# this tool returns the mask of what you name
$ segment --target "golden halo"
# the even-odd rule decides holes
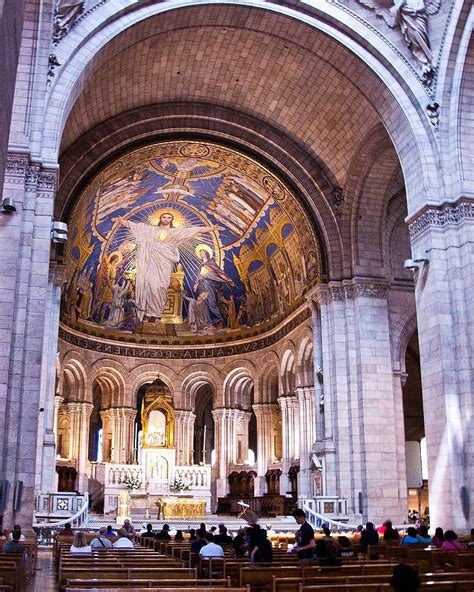
[[[121,252],[116,250],[110,253],[107,258],[107,262],[110,264],[112,264],[112,259],[117,258],[119,262],[115,263],[117,266],[120,265],[123,259],[123,256]]]
[[[213,250],[209,245],[202,243],[201,243],[196,246],[195,251],[196,256],[200,257],[199,256],[199,252],[202,250],[206,251],[212,259],[213,255],[214,255]]]
[[[184,216],[181,211],[171,208],[161,208],[156,210],[148,216],[148,220],[151,224],[156,226],[159,224],[160,218],[165,213],[173,215],[173,227],[181,227],[185,225],[185,220]]]

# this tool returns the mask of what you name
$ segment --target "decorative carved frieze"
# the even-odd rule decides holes
[[[449,224],[456,225],[466,220],[474,220],[474,201],[464,201],[454,205],[439,207],[431,207],[426,209],[409,224],[409,230],[410,238],[413,239],[430,227],[443,227]]]
[[[351,282],[340,285],[333,283],[329,283],[329,301],[341,301],[353,299],[357,297],[380,298],[386,298],[387,294],[387,285],[383,283],[365,281],[353,280]]]
[[[5,177],[11,177],[24,178],[29,162],[29,158],[25,155],[12,154],[7,156],[6,162],[6,166]]]

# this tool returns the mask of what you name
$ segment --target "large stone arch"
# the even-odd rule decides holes
[[[223,385],[223,406],[227,408],[241,408],[247,410],[251,410],[254,381],[254,365],[243,359],[242,362],[234,362],[226,367],[226,373]]]
[[[282,347],[282,354],[280,357],[280,386],[282,390],[281,394],[288,395],[293,394],[293,391],[296,385],[296,346],[291,340],[286,340]]]
[[[110,359],[101,359],[94,363],[90,369],[92,384],[96,382],[101,386],[102,394],[105,398],[101,403],[101,409],[105,409],[111,407],[119,407],[126,406],[126,398],[128,380],[127,379],[128,372],[121,364],[114,360]]]
[[[312,330],[308,327],[304,331],[301,337],[297,353],[296,362],[296,386],[314,386],[314,354]]]
[[[397,149],[404,172],[410,211],[416,210],[430,197],[442,194],[438,172],[439,159],[433,134],[424,110],[427,96],[415,72],[395,49],[382,42],[376,32],[365,27],[362,20],[330,3],[323,3],[302,13],[277,3],[252,2],[251,9],[242,2],[226,3],[225,11],[221,12],[217,2],[213,4],[213,17],[245,9],[250,15],[247,19],[259,21],[259,10],[271,11],[275,19],[286,19],[289,29],[295,23],[307,33],[304,37],[307,41],[315,33],[327,35],[325,49],[335,42],[344,52],[329,51],[323,55],[325,59],[341,59],[337,67],[372,100]],[[111,43],[119,33],[128,27],[126,34],[131,35],[130,30],[135,23],[143,22],[159,13],[165,14],[177,5],[170,2],[144,6],[134,4],[117,14],[118,3],[112,0],[95,10],[94,18],[84,18],[68,36],[67,40],[57,47],[57,58],[61,65],[48,97],[46,121],[36,121],[37,130],[44,129],[43,133],[37,134],[41,139],[37,149],[45,164],[56,165],[62,131],[70,108],[81,92],[87,79],[103,59],[107,59],[108,53],[114,51]],[[201,9],[204,2],[181,2],[180,22],[186,15],[185,11]],[[360,76],[361,63],[367,76]]]
[[[195,400],[197,391],[204,385],[210,386],[213,392],[214,399],[217,399],[219,391],[222,391],[222,377],[215,367],[210,364],[200,363],[202,364],[196,364],[182,370],[178,376],[181,381],[181,396],[179,408],[191,410],[195,407]]]
[[[179,396],[180,383],[176,372],[169,367],[159,364],[143,364],[134,368],[129,375],[129,389],[127,395],[129,398],[126,404],[130,407],[135,407],[137,394],[140,387],[147,383],[151,383],[158,378],[164,382],[170,391],[173,401]]]
[[[62,371],[63,376],[62,389],[62,395],[66,403],[75,401],[79,402],[86,401],[91,402],[92,392],[90,379],[87,373],[86,368],[80,359],[71,355],[63,364]]]

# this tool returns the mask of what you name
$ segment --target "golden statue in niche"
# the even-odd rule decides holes
[[[168,388],[162,381],[157,380],[147,388],[142,404],[141,417],[143,436],[143,447],[166,448],[174,448],[174,410],[172,406],[172,399]]]

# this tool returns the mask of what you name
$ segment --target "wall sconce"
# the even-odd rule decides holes
[[[65,223],[57,221],[53,221],[52,225],[51,234],[51,238],[52,242],[57,244],[61,244],[66,242],[68,238],[68,225]]]
[[[2,200],[2,203],[0,213],[6,214],[8,215],[12,214],[17,211],[16,210],[16,204],[14,199],[10,197],[7,197]]]

